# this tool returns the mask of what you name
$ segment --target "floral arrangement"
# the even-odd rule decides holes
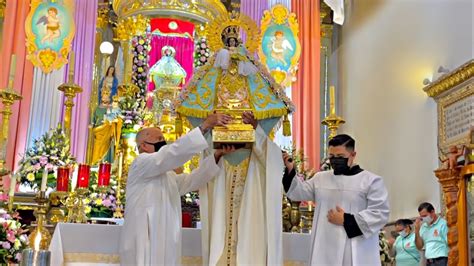
[[[119,107],[121,111],[120,117],[122,118],[123,122],[122,130],[125,132],[130,131],[134,132],[138,130],[143,124],[143,118],[144,120],[146,102],[141,98],[137,98],[133,97],[126,95],[128,96],[122,97],[119,101]]]
[[[147,84],[149,68],[148,64],[149,58],[148,54],[151,49],[150,41],[151,35],[149,34],[139,36],[135,36],[132,40],[133,54],[134,55],[133,60],[132,71],[133,73],[132,78],[132,82],[140,88],[140,96],[145,97],[147,90]]]
[[[26,248],[28,244],[28,238],[26,234],[25,234],[27,230],[25,230],[23,225],[19,222],[19,218],[17,214],[11,216],[5,210],[0,208],[0,265],[6,265],[10,263],[19,263],[21,259],[21,254],[22,250]]]
[[[91,172],[91,176],[90,180],[91,184],[91,192],[89,196],[84,200],[84,204],[86,204],[85,212],[89,217],[93,217],[112,218],[113,214],[117,207],[117,203],[116,192],[118,188],[117,183],[115,176],[111,176],[109,189],[105,193],[101,193],[97,188],[97,172]],[[125,195],[125,192],[122,188],[121,195]],[[121,201],[123,204],[124,198],[123,200],[121,196]]]
[[[380,258],[382,265],[386,265],[391,263],[393,262],[393,258],[390,255],[388,242],[385,237],[385,233],[382,231],[380,231],[379,234],[379,246]]]
[[[211,54],[206,38],[202,37],[204,38],[197,39],[195,43],[194,63],[194,67],[198,67],[202,66],[206,64]]]
[[[65,134],[61,125],[58,125],[58,127],[47,132],[43,136],[38,139],[34,140],[33,146],[27,150],[25,154],[19,163],[19,174],[21,178],[20,182],[33,188],[37,188],[40,186],[43,173],[45,168],[48,169],[48,174],[47,187],[55,187],[56,178],[54,174],[54,167],[57,167],[67,165],[71,165],[75,163],[75,158],[70,154],[69,139]]]

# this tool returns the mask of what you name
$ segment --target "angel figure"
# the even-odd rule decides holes
[[[289,41],[284,37],[284,33],[281,31],[276,31],[274,35],[275,36],[270,39],[271,41],[271,54],[272,58],[278,62],[284,64],[282,65],[287,66],[288,64],[285,59],[285,54],[284,54],[287,49],[293,52],[293,48]]]
[[[58,17],[57,18],[58,12],[57,8],[53,7],[49,7],[51,8],[48,8],[47,15],[43,16],[37,21],[36,25],[41,24],[46,26],[46,32],[45,36],[41,39],[41,43],[43,43],[47,41],[52,42],[59,37],[60,37],[60,21]]]
[[[460,149],[458,149],[458,147],[454,145],[449,147],[449,151],[445,159],[439,158],[442,164],[442,168],[445,169],[455,169],[457,165],[457,159],[464,154],[465,146],[464,146]]]

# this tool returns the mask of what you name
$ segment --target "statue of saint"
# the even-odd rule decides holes
[[[99,97],[99,105],[103,99],[102,98],[102,90],[107,87],[110,89],[109,102],[111,102],[113,96],[117,95],[118,81],[116,77],[115,71],[115,67],[113,66],[109,66],[106,72],[106,75],[100,80],[98,93]]]
[[[156,89],[163,87],[178,87],[183,84],[187,75],[186,72],[178,62],[174,59],[176,53],[175,49],[171,46],[164,46],[162,49],[162,55],[161,59],[156,62],[150,69],[150,77],[154,83]]]

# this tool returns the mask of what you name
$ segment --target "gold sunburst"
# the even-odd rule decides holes
[[[239,27],[240,29],[245,31],[247,36],[248,36],[244,46],[251,53],[255,52],[259,45],[260,41],[260,37],[259,30],[256,23],[249,17],[243,14],[233,12],[226,16],[220,16],[216,18],[207,25],[203,31],[203,35],[207,38],[210,49],[214,51],[217,51],[225,47],[225,45],[222,39],[222,33],[226,28],[231,26],[235,27]]]

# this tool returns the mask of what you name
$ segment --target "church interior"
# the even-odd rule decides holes
[[[355,139],[354,163],[381,177],[388,194],[389,210],[388,221],[378,230],[380,265],[400,265],[392,251],[397,244],[399,219],[419,223],[421,202],[431,202],[437,215],[446,221],[447,265],[472,265],[474,249],[474,5],[472,0],[54,0],[0,0],[0,111],[1,115],[0,156],[0,265],[120,265],[121,229],[127,221],[127,181],[135,159],[142,153],[139,132],[148,127],[159,127],[168,147],[201,126],[206,118],[218,113],[233,118],[227,125],[215,126],[207,139],[210,151],[233,145],[238,149],[222,164],[226,171],[222,185],[217,179],[205,187],[180,194],[180,265],[214,265],[212,256],[217,217],[224,216],[222,239],[223,250],[215,265],[244,265],[238,242],[247,239],[244,232],[259,232],[259,220],[271,220],[269,202],[278,202],[276,223],[282,242],[278,253],[285,265],[311,265],[312,235],[317,229],[313,217],[322,203],[317,201],[292,201],[281,185],[286,160],[280,163],[280,152],[270,153],[272,146],[289,155],[299,178],[308,181],[320,172],[332,171],[328,142],[339,134],[347,134]],[[267,179],[255,181],[251,168],[260,138],[264,136],[266,155],[262,170]],[[193,156],[173,172],[189,174],[201,166],[205,152]],[[253,193],[252,187],[263,187],[263,204]],[[245,122],[250,112],[258,127]],[[221,184],[226,198],[220,199],[217,187]],[[244,212],[255,218],[247,220]],[[268,257],[265,264],[274,265]]]

